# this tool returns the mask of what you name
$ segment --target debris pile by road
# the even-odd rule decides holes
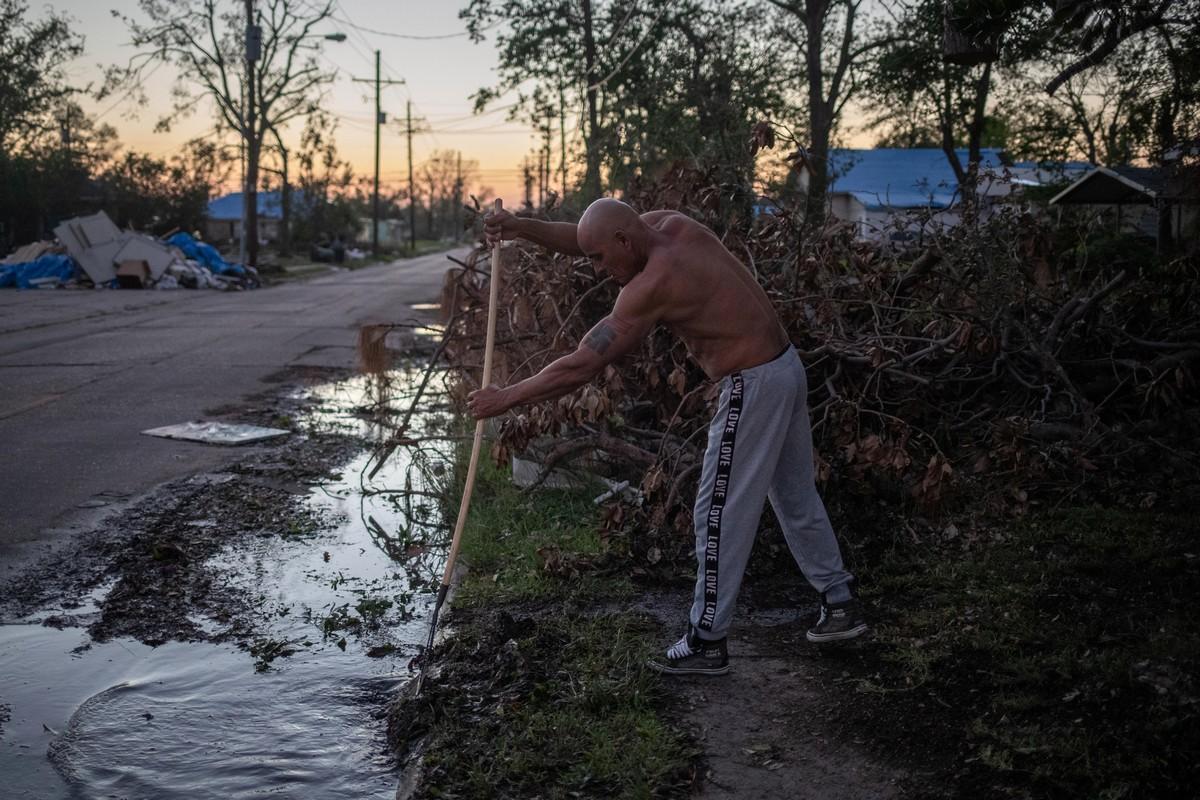
[[[121,231],[103,211],[93,215],[67,220],[54,229],[57,241],[36,242],[21,247],[0,262],[0,287],[33,288],[151,288],[155,289],[208,288],[224,290],[255,288],[260,284],[254,268],[226,262],[215,248],[183,232],[175,232],[164,240],[132,231]]]
[[[927,517],[964,506],[1001,514],[1023,515],[1035,504],[1118,496],[1145,507],[1174,495],[1200,472],[1195,450],[1200,439],[1200,266],[1187,254],[1152,266],[1131,259],[1088,260],[1086,249],[1063,247],[1047,224],[1016,208],[987,220],[929,233],[921,247],[907,250],[856,241],[851,229],[837,221],[806,228],[801,208],[755,217],[730,212],[721,184],[698,170],[679,169],[657,184],[636,187],[626,198],[641,210],[675,208],[708,225],[759,280],[806,364],[818,479],[829,498],[861,507],[883,500]],[[646,529],[680,534],[669,542],[685,543],[692,524],[691,503],[717,386],[706,380],[677,339],[660,329],[635,351],[574,394],[503,417],[494,453],[501,463],[540,439],[556,443],[543,462],[545,472],[598,452],[626,468],[625,478],[641,482]],[[527,377],[575,346],[594,323],[610,312],[618,287],[597,277],[587,260],[552,254],[533,244],[518,242],[505,247],[494,373],[501,384]],[[463,375],[455,397],[466,396],[482,359],[488,292],[481,247],[447,283],[457,298],[446,307],[452,334],[447,353]],[[647,536],[649,561],[668,550],[667,540]],[[615,507],[616,522],[631,511]]]

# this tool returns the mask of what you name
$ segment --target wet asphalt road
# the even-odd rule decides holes
[[[436,301],[449,262],[443,253],[252,291],[0,291],[0,566],[0,577],[124,498],[132,498],[164,481],[215,468],[242,452],[139,435],[144,429],[205,418],[204,411],[235,403],[268,387],[262,380],[291,366],[353,367],[358,328],[365,323],[402,321],[416,316],[410,304]],[[466,249],[451,252],[462,259]]]

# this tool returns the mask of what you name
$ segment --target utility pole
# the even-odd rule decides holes
[[[255,92],[255,65],[261,54],[262,30],[254,21],[254,0],[244,0],[246,14],[245,47],[246,83],[246,109],[243,134],[246,149],[246,167],[244,175],[241,248],[243,263],[256,267],[258,246],[257,233],[257,204],[256,189],[258,174],[259,147],[257,133],[257,114]]]
[[[375,79],[352,78],[352,82],[373,83],[375,87],[375,132],[374,155],[374,168],[372,230],[372,254],[378,258],[379,252],[380,194],[380,148],[381,126],[386,120],[386,116],[381,108],[381,85],[398,85],[406,83],[403,79],[397,80],[381,80],[381,51],[375,50]]]
[[[560,132],[560,170],[563,201],[565,201],[567,193],[567,169],[566,165],[567,161],[565,129],[565,101],[563,87],[560,82],[559,89],[559,97],[560,103],[559,110]]]
[[[71,111],[70,106],[66,106],[63,111],[63,117],[60,123],[60,134],[62,147],[64,148],[68,162],[70,162],[72,157],[71,122]]]
[[[411,100],[406,103],[406,124],[408,172],[409,191],[410,247],[411,251],[415,256],[416,246],[415,207],[416,197],[413,170],[413,150],[412,145],[413,125],[411,111]]]
[[[546,124],[544,134],[544,150],[545,166],[546,186],[547,198],[552,190],[552,179],[553,175],[552,162],[552,154],[553,110],[552,106],[548,103],[546,109]]]
[[[245,234],[247,217],[246,213],[247,207],[245,194],[246,184],[246,157],[247,153],[246,138],[243,136],[239,144],[240,180],[242,192],[241,234],[239,238],[239,263],[246,264],[246,239]],[[242,101],[242,115],[245,116],[245,97]]]
[[[461,151],[458,151],[456,161],[456,175],[454,197],[454,212],[453,216],[454,224],[454,241],[458,241],[461,235],[462,231],[461,217],[463,189],[462,166]]]
[[[543,208],[545,203],[545,184],[543,171],[544,163],[543,152],[539,150],[537,153],[537,171],[538,193],[538,209]]]
[[[526,210],[531,210],[533,206],[532,199],[532,192],[533,176],[529,164],[528,156],[526,156],[523,162],[524,204]]]

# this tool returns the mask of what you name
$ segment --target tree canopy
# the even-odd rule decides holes
[[[53,128],[52,110],[77,90],[68,84],[62,67],[82,53],[83,39],[71,30],[67,17],[49,11],[44,18],[36,20],[28,18],[29,6],[22,0],[0,0],[0,153],[6,153],[26,145],[37,135]]]

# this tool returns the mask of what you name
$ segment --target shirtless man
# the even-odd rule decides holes
[[[580,387],[635,347],[660,323],[680,337],[711,380],[722,382],[719,403],[710,427],[694,512],[698,572],[687,634],[649,664],[662,673],[721,675],[729,671],[726,641],[737,594],[757,530],[764,497],[769,497],[792,553],[805,577],[821,595],[821,615],[806,637],[813,642],[854,638],[867,630],[826,511],[816,491],[805,371],[766,295],[752,275],[706,227],[675,211],[655,211],[640,215],[624,202],[606,198],[591,203],[577,226],[516,217],[502,210],[488,215],[484,224],[489,241],[521,237],[562,253],[585,256],[622,286],[611,314],[592,327],[576,351],[553,362],[535,375],[506,387],[492,385],[470,393],[467,406],[476,418],[489,418],[519,406],[556,398]]]

